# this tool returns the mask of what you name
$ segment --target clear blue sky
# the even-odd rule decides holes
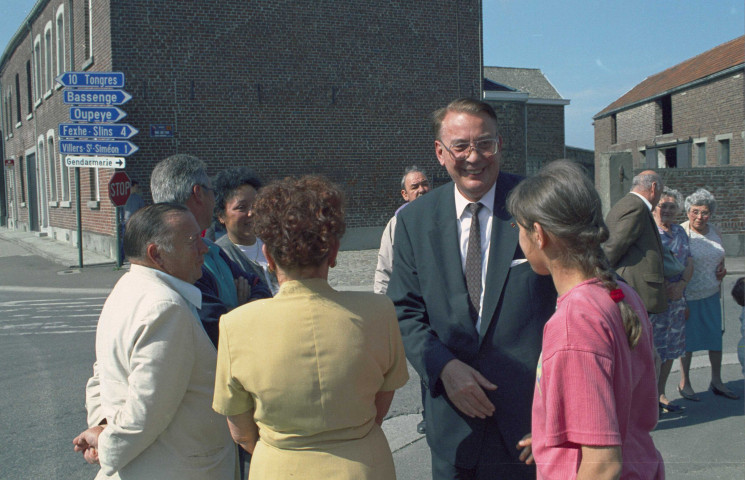
[[[592,149],[594,145],[592,123],[592,117],[645,78],[745,33],[745,16],[743,0],[562,0],[483,0],[484,38],[484,63],[488,66],[539,68],[564,98],[572,102],[565,108],[566,141],[569,145]],[[0,0],[0,48],[4,51],[6,45],[34,4],[35,0]]]

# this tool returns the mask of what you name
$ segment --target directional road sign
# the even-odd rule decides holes
[[[62,139],[87,138],[110,139],[128,139],[140,132],[129,124],[94,124],[72,123],[59,124],[59,137]]]
[[[56,81],[65,87],[86,87],[109,88],[123,88],[125,79],[124,74],[120,72],[66,72],[56,78]]]
[[[91,155],[128,156],[136,152],[139,148],[129,141],[102,141],[80,140],[60,140],[59,145],[60,153],[64,154]]]
[[[123,90],[117,89],[65,89],[63,92],[63,103],[68,104],[103,105],[121,105],[129,101],[132,97],[129,93]]]
[[[125,159],[120,157],[104,157],[82,156],[65,156],[65,165],[70,168],[123,168],[127,165]]]
[[[72,121],[87,122],[116,122],[126,117],[127,113],[117,107],[70,107],[70,118]]]

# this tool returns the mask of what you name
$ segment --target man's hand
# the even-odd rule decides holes
[[[532,434],[528,433],[517,444],[516,448],[521,451],[519,458],[519,460],[524,462],[528,465],[534,463],[534,459],[532,453]]]
[[[246,278],[242,276],[234,279],[238,301],[238,305],[242,305],[246,303],[250,297],[251,287],[248,282]]]
[[[483,389],[494,391],[498,387],[490,382],[476,370],[459,360],[453,359],[444,366],[440,376],[448,397],[459,410],[471,418],[476,417],[483,419],[493,414],[495,409],[494,405],[488,399]]]
[[[90,464],[95,464],[99,463],[98,452],[98,438],[105,427],[104,425],[97,425],[82,432],[76,437],[73,439],[74,451],[83,453],[85,460]]]
[[[666,282],[666,291],[668,299],[672,301],[678,300],[682,298],[684,294],[686,285],[684,281],[674,282],[675,283]]]

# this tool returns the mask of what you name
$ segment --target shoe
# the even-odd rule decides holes
[[[672,403],[665,404],[661,402],[659,402],[659,407],[661,412],[666,413],[681,413],[686,410],[685,409],[684,407],[672,404]]]
[[[710,390],[716,395],[723,396],[729,399],[731,399],[736,400],[740,398],[740,396],[730,391],[727,391],[721,390],[713,385],[714,384],[710,384]]]
[[[699,402],[700,398],[694,393],[695,394],[689,394],[685,393],[678,385],[678,391],[682,398],[684,398],[691,401]]]
[[[418,433],[424,435],[426,432],[426,420],[423,419],[419,424],[418,422],[417,429],[416,427]]]

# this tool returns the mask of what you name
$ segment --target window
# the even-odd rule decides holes
[[[64,18],[64,5],[60,5],[57,12],[56,19],[56,75],[58,76],[65,72],[65,61]]]
[[[99,184],[98,169],[94,168],[88,169],[89,173],[90,201],[100,201]]]
[[[93,57],[92,46],[92,5],[91,0],[84,0],[83,4],[84,4],[84,53],[85,59],[89,59]]]
[[[8,88],[5,98],[5,102],[3,114],[4,124],[8,136],[12,136],[12,89]]]
[[[54,130],[50,130],[47,134],[47,157],[48,169],[49,191],[49,200],[55,202],[58,200],[57,185],[56,164],[54,138]]]
[[[618,143],[617,138],[617,117],[615,113],[611,115],[611,144],[615,144]]]
[[[60,154],[59,157],[60,164],[61,182],[61,201],[70,201],[70,173],[69,168],[65,165],[64,156]]]
[[[730,139],[718,139],[718,145],[719,149],[718,154],[719,165],[730,165]]]
[[[21,197],[20,199],[22,203],[26,203],[26,197],[25,176],[26,172],[25,167],[25,161],[24,157],[19,157],[19,167],[20,193]]]
[[[696,150],[696,154],[697,166],[706,166],[706,142],[698,142],[695,144]]]
[[[41,100],[42,86],[42,72],[41,45],[40,37],[37,34],[34,44],[34,97],[37,102]]]
[[[45,84],[45,92],[49,92],[53,87],[53,64],[52,57],[53,53],[52,44],[52,24],[50,20],[45,26],[44,39],[45,69],[45,74],[44,78]]]
[[[17,123],[21,123],[21,111],[20,86],[20,78],[19,74],[16,74],[15,78],[16,100],[16,111]]]
[[[26,61],[27,88],[27,113],[31,115],[33,108],[33,103],[32,80],[32,75],[31,60]]]
[[[657,102],[660,116],[659,119],[657,135],[672,133],[673,131],[672,103],[670,94],[658,99]]]

